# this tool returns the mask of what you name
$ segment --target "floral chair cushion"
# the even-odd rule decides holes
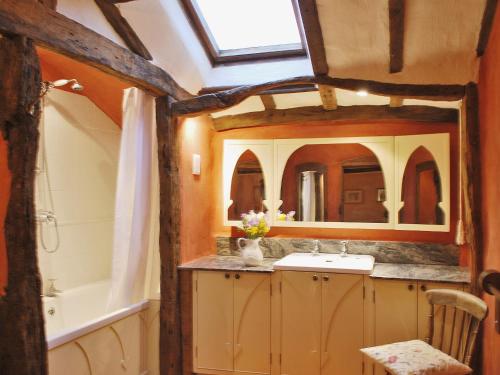
[[[397,375],[463,375],[472,373],[472,369],[458,361],[452,357],[436,349],[430,345],[420,340],[413,340],[409,341],[401,342],[391,344],[361,349],[364,354],[385,367],[390,374]]]

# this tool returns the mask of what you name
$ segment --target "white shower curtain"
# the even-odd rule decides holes
[[[302,174],[302,201],[303,217],[303,221],[307,221],[311,222],[316,221],[316,194],[315,175],[315,171],[303,171]]]
[[[155,247],[157,240],[157,231],[154,227],[159,223],[157,218],[159,199],[158,172],[156,137],[155,102],[153,97],[136,88],[131,88],[124,91],[122,131],[115,203],[115,213],[111,287],[108,307],[109,311],[119,309],[144,298],[147,259],[150,247]]]

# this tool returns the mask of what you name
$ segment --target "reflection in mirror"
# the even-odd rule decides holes
[[[297,211],[296,220],[310,222],[351,222],[384,223],[388,222],[388,213],[383,203],[386,199],[385,194],[385,185],[382,169],[376,156],[371,150],[359,144],[325,144],[323,145],[307,145],[300,148],[293,153],[288,160],[283,174],[280,200],[284,201],[280,208],[282,212]]]
[[[263,200],[265,200],[265,192],[264,179],[261,165],[255,154],[248,149],[240,157],[237,162],[232,178],[230,198],[233,202],[228,209],[228,216],[229,220],[241,220],[241,214],[246,213],[252,210],[257,212],[264,211]]]
[[[444,213],[439,204],[442,198],[441,191],[441,181],[439,171],[436,163],[431,153],[425,148],[421,146],[414,151],[407,163],[404,173],[402,185],[402,195],[401,200],[405,203],[399,212],[399,222],[406,224],[417,224],[440,225],[444,224]]]

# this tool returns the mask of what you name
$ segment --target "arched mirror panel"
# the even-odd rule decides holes
[[[233,172],[230,196],[232,202],[228,209],[228,216],[229,220],[240,220],[242,214],[252,210],[256,212],[267,211],[263,202],[266,200],[264,176],[262,167],[256,155],[251,150],[246,150],[240,157],[237,162]]]
[[[316,144],[303,146],[296,150],[288,159],[282,176],[280,200],[282,201],[281,211],[291,217],[290,212],[295,212],[294,220],[298,222],[342,222],[375,223],[388,223],[389,218],[388,211],[384,204],[386,200],[386,189],[382,167],[376,155],[368,148],[360,144]]]
[[[402,184],[401,199],[404,203],[403,207],[399,211],[399,222],[405,224],[444,225],[444,213],[440,205],[442,201],[442,191],[440,174],[436,163],[431,153],[425,147],[421,146],[413,152],[408,161],[404,172]]]

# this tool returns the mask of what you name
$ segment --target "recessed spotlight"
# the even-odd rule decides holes
[[[365,90],[360,90],[356,92],[356,96],[357,95],[361,97],[365,97],[368,96],[368,92]]]

